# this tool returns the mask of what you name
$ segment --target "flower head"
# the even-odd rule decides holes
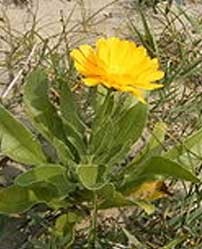
[[[95,48],[88,45],[82,45],[77,49],[72,50],[71,56],[74,60],[76,69],[84,76],[83,80],[86,85],[93,86],[101,84],[108,88],[113,88],[119,91],[130,92],[141,101],[144,102],[144,91],[156,89],[161,87],[164,85],[152,83],[163,78],[165,73],[159,70],[159,64],[157,58],[151,59],[148,55],[146,49],[142,46],[138,46],[133,42],[113,37],[110,38],[102,38],[97,41]]]

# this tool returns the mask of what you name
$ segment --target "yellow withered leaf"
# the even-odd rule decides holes
[[[166,197],[173,195],[169,192],[168,188],[163,181],[157,180],[155,181],[150,181],[142,183],[141,185],[137,187],[131,192],[130,191],[129,197],[133,199],[140,200],[145,200],[150,201]]]

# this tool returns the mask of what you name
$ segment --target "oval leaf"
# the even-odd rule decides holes
[[[7,156],[16,161],[24,164],[37,165],[46,162],[46,158],[42,151],[41,146],[37,141],[33,134],[24,126],[11,114],[0,104],[0,143],[1,153]]]
[[[35,204],[38,202],[34,196],[32,191],[28,189],[20,187],[21,186],[12,186],[1,190],[0,193],[0,213],[9,214],[13,214],[25,211],[30,208]]]
[[[38,70],[32,72],[28,78],[24,90],[24,101],[28,112],[34,125],[45,138],[56,148],[58,156],[63,163],[66,164],[74,157],[67,145],[66,147],[67,142],[62,121],[58,115],[57,111],[50,101],[48,94],[48,78],[46,74],[43,70],[38,69]]]
[[[77,169],[77,174],[81,182],[84,186],[86,188],[90,190],[96,190],[102,188],[105,184],[102,178],[104,171],[105,173],[105,169],[106,168],[102,167],[102,172],[99,171],[101,171],[101,167],[100,165],[100,169],[98,165],[92,164],[81,164],[83,165],[79,165]]]
[[[25,173],[20,175],[15,179],[15,183],[20,186],[25,187],[26,187],[33,184],[34,183],[44,181],[48,181],[49,179],[54,177],[65,173],[65,168],[59,165],[54,165],[52,166],[42,166],[32,169]]]

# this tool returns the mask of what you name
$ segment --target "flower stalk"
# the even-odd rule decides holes
[[[97,195],[96,191],[93,191],[93,207],[91,221],[91,229],[90,229],[88,242],[89,244],[88,248],[90,249],[94,249],[96,248],[97,232],[97,219],[98,214],[97,199]]]

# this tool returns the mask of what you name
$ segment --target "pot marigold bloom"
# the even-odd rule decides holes
[[[165,73],[159,70],[159,64],[157,58],[151,59],[148,55],[146,49],[142,46],[138,46],[133,42],[113,37],[109,38],[101,38],[97,40],[95,48],[88,45],[82,45],[77,49],[72,50],[71,57],[74,59],[76,70],[84,76],[83,81],[88,86],[94,86],[101,84],[108,88],[112,88],[120,91],[132,93],[135,97],[142,102],[144,102],[144,90],[152,90],[164,86],[161,84],[152,83],[163,78]]]

